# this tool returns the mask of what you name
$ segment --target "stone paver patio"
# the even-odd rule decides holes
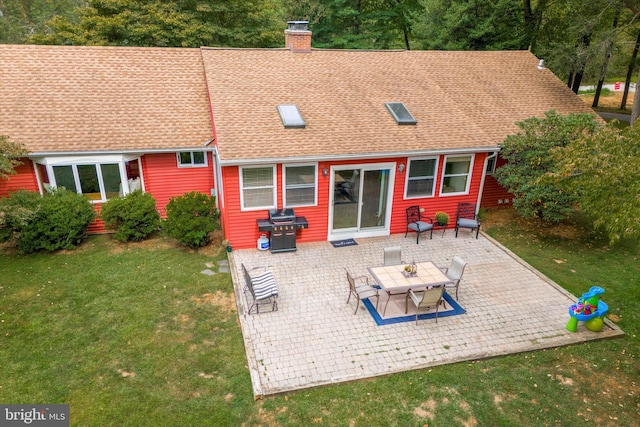
[[[418,246],[414,236],[394,235],[376,238],[356,239],[359,245],[335,248],[328,242],[298,244],[298,251],[274,254],[256,249],[238,250],[230,254],[230,266],[255,398],[310,387],[360,379],[451,363],[572,344],[623,335],[619,328],[606,319],[602,332],[588,331],[581,322],[576,333],[567,332],[568,307],[578,299],[564,290],[489,237],[482,234],[477,240],[463,230],[456,239],[452,230],[443,235],[435,232],[432,241],[422,235]],[[403,261],[430,260],[443,267],[448,266],[452,257],[457,254],[468,262],[460,288],[458,301],[467,314],[431,320],[377,326],[366,308],[362,304],[356,315],[354,298],[347,306],[348,289],[345,268],[355,275],[368,275],[367,267],[383,264],[383,247],[401,246]],[[248,306],[243,293],[244,282],[240,269],[241,262],[248,267],[266,266],[273,272],[279,288],[278,311],[247,315]]]

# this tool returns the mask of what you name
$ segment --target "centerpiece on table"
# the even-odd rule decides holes
[[[412,263],[408,265],[405,265],[404,268],[403,273],[405,277],[415,277],[417,274],[417,266],[413,260]]]

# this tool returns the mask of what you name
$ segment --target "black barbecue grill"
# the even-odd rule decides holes
[[[259,232],[270,232],[270,249],[273,253],[278,252],[297,251],[296,240],[297,230],[308,228],[308,223],[305,217],[300,216],[296,217],[293,209],[271,209],[269,212],[269,218],[257,220]]]

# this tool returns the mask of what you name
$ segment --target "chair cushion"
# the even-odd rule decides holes
[[[356,287],[356,293],[358,294],[359,298],[367,298],[378,295],[378,293],[377,289],[367,285],[363,286],[360,286]]]
[[[271,272],[266,272],[258,276],[256,276],[251,279],[253,286],[256,300],[259,300],[267,298],[278,295],[278,291],[275,280]]]
[[[408,228],[415,231],[419,231],[421,232],[429,230],[433,228],[433,224],[421,221],[416,222],[408,224]]]
[[[479,223],[475,220],[467,219],[462,218],[458,220],[458,225],[459,227],[468,228],[477,228]]]

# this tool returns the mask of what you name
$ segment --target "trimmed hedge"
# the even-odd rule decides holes
[[[209,233],[217,229],[219,225],[218,221],[220,214],[215,205],[215,197],[197,192],[191,192],[175,197],[171,198],[165,209],[167,217],[164,223],[164,229],[167,235],[180,241],[180,243],[191,248],[196,248],[204,246],[209,243]]]
[[[41,250],[52,251],[60,249],[73,249],[86,237],[88,227],[96,217],[93,205],[87,198],[69,190],[58,190],[40,197],[39,193],[21,191],[14,193],[6,200],[2,200],[0,219],[0,226],[10,230],[11,238],[15,238],[18,251],[22,253],[33,253]]]
[[[123,197],[119,197],[111,199],[102,206],[100,217],[104,221],[106,228],[115,230],[113,237],[118,240],[125,242],[130,241],[140,241],[145,239],[160,227],[160,215],[156,208],[156,202],[152,195],[138,190],[131,193]]]

